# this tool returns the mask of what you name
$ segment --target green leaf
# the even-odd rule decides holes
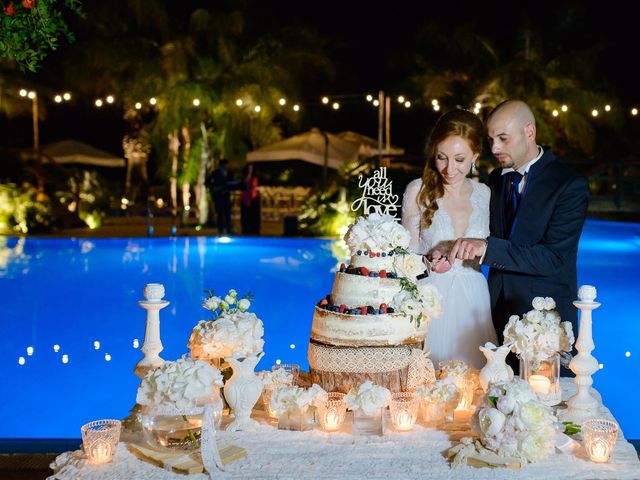
[[[497,405],[497,401],[498,397],[494,396],[487,396],[488,399],[493,405],[495,408]]]

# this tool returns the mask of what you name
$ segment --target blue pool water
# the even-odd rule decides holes
[[[137,304],[146,283],[164,283],[170,305],[161,312],[162,358],[175,359],[187,352],[186,344],[193,326],[208,313],[201,306],[205,288],[221,293],[233,287],[240,293],[251,291],[255,298],[252,308],[265,323],[265,355],[257,369],[268,369],[278,359],[307,368],[306,350],[314,303],[332,289],[335,244],[329,240],[309,239],[233,238],[228,244],[211,237],[115,239],[26,239],[0,238],[0,438],[78,438],[81,424],[100,418],[123,418],[134,405],[139,380],[132,371],[142,356],[134,341],[142,345],[146,314]],[[595,355],[604,368],[594,376],[594,384],[620,423],[627,438],[640,438],[640,426],[635,407],[640,390],[640,327],[635,300],[640,292],[637,276],[640,269],[640,225],[588,220],[579,246],[579,283],[596,285],[602,306],[594,314]]]

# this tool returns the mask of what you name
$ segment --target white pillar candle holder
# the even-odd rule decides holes
[[[601,416],[601,403],[592,386],[592,375],[599,370],[599,362],[590,354],[595,347],[592,332],[592,311],[598,308],[601,304],[595,300],[597,294],[595,286],[582,285],[578,293],[579,300],[572,303],[580,310],[579,333],[576,345],[578,353],[571,361],[569,367],[576,375],[574,382],[577,387],[577,393],[568,399],[566,412],[562,418],[576,423],[581,423],[587,419]]]
[[[165,293],[163,284],[152,283],[146,285],[144,291],[145,300],[138,301],[138,304],[147,311],[144,342],[140,350],[144,353],[144,357],[136,365],[134,372],[138,377],[144,378],[148,371],[160,367],[165,361],[158,355],[163,349],[160,336],[160,324],[159,311],[167,306],[170,302],[162,299]]]

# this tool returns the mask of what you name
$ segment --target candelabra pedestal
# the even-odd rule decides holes
[[[162,299],[165,292],[163,284],[146,284],[144,291],[145,300],[138,301],[138,304],[147,311],[145,334],[143,345],[141,349],[145,356],[135,365],[134,373],[140,378],[144,378],[149,370],[155,369],[162,365],[165,361],[158,355],[163,349],[160,337],[160,326],[159,311],[171,302]]]
[[[571,360],[569,367],[576,375],[574,382],[577,387],[577,393],[568,399],[567,408],[561,418],[576,423],[581,423],[587,419],[601,416],[602,405],[599,395],[592,386],[592,375],[599,370],[598,361],[590,354],[595,346],[593,341],[592,328],[592,311],[599,307],[600,303],[595,301],[596,295],[595,287],[588,285],[582,285],[578,293],[579,300],[573,302],[576,307],[580,309],[579,335],[576,344],[576,348],[579,353]]]

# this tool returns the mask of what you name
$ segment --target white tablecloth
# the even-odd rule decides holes
[[[444,479],[506,480],[517,479],[543,480],[640,479],[640,464],[635,448],[620,435],[612,456],[608,464],[596,464],[588,460],[582,446],[571,453],[558,452],[544,461],[528,465],[520,470],[465,467],[451,471],[446,455],[447,450],[462,436],[469,434],[466,422],[456,421],[448,427],[446,431],[429,429],[418,424],[412,432],[395,432],[388,429],[383,437],[354,437],[348,431],[348,425],[343,432],[327,433],[319,430],[296,432],[280,430],[264,422],[256,432],[219,432],[222,441],[244,447],[248,452],[248,456],[227,465],[225,472],[214,472],[214,478],[245,479],[383,479],[387,480],[418,478],[427,480]],[[121,442],[112,463],[99,466],[88,465],[78,452],[66,452],[59,456],[52,465],[55,473],[50,479],[68,480],[75,479],[106,480],[139,479],[185,479],[184,475],[169,472],[137,459],[127,449],[125,444]],[[573,384],[563,378],[564,393],[572,389]],[[194,480],[209,479],[208,475],[196,474],[188,477]]]

